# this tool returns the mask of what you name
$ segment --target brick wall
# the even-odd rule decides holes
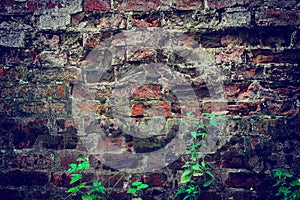
[[[68,165],[81,156],[89,157],[92,167],[84,178],[104,181],[105,187],[111,187],[117,183],[109,199],[130,199],[126,191],[132,181],[141,180],[151,185],[143,195],[143,199],[171,199],[177,189],[184,159],[180,158],[161,163],[160,153],[141,158],[135,155],[156,151],[167,145],[177,132],[176,126],[184,111],[203,112],[221,111],[228,116],[216,147],[209,154],[209,158],[216,168],[215,172],[216,180],[212,186],[203,192],[202,199],[274,199],[274,180],[271,175],[274,168],[287,168],[295,175],[299,175],[300,91],[300,42],[299,28],[300,22],[300,4],[295,0],[242,0],[71,0],[1,0],[0,5],[0,153],[0,199],[56,199],[67,196],[65,192],[69,184]],[[201,49],[200,55],[196,52],[196,60],[211,64],[199,72],[188,49]],[[117,175],[113,167],[123,166],[129,170],[138,166],[143,173],[122,173]],[[212,91],[208,86],[215,80],[221,79],[220,91]],[[169,131],[159,136],[143,136],[165,128]],[[173,147],[169,147],[166,152],[176,158]],[[221,92],[222,99],[212,99],[214,93]],[[93,133],[99,134],[97,140],[85,136]],[[136,126],[142,127],[139,133],[133,133]],[[161,76],[162,82],[156,82],[157,73]],[[180,146],[180,140],[175,140],[173,146]],[[97,148],[96,155],[89,152],[93,148]],[[175,86],[168,91],[167,84]],[[146,81],[140,77],[149,77]]]

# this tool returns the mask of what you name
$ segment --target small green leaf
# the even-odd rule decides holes
[[[208,181],[204,183],[203,182],[203,187],[206,187],[212,184],[214,180],[215,179],[212,179]]]
[[[197,133],[195,132],[191,132],[192,137],[196,139],[197,139]]]
[[[130,188],[128,191],[128,193],[133,194],[135,194],[137,191],[138,190],[134,188]]]
[[[180,183],[183,184],[184,184],[190,181],[191,179],[191,177],[187,176],[181,176],[181,180]]]
[[[187,112],[187,114],[185,115],[189,116],[193,116],[193,113],[191,112]]]
[[[86,159],[81,157],[80,157],[75,160],[79,162],[82,161],[86,161]]]
[[[203,168],[206,168],[206,164],[204,160],[203,162],[202,160],[201,165]]]
[[[133,184],[131,185],[136,187],[144,183],[136,181],[132,183]]]
[[[194,165],[190,168],[193,170],[197,170],[195,171],[200,170],[201,170],[200,165],[198,164]]]
[[[94,198],[92,196],[88,195],[83,195],[82,198],[82,200],[93,200]]]
[[[197,129],[201,129],[205,127],[205,124],[200,124],[197,128]]]
[[[191,170],[186,170],[186,172],[185,170],[181,176],[181,180],[180,183],[183,184],[184,184],[190,181],[191,180],[190,173],[191,175]]]
[[[216,124],[218,124],[216,120],[211,120],[209,121],[211,125],[216,126],[218,125]]]
[[[203,184],[204,187],[206,187],[212,184],[214,180],[215,179],[213,174],[209,171],[204,172],[209,175],[211,178],[211,179]]]
[[[200,123],[196,120],[192,120],[190,121],[194,124],[198,124],[197,125]]]
[[[72,176],[71,174],[72,178],[70,182],[70,184],[72,184],[78,181],[82,178],[82,174],[72,174]]]
[[[90,165],[88,161],[85,161],[80,164],[78,164],[78,170],[83,170],[91,168],[90,167]]]
[[[286,177],[291,178],[293,176],[288,172],[283,172],[282,175]]]
[[[147,184],[142,184],[138,186],[137,189],[139,190],[148,188],[150,186]]]
[[[71,188],[66,192],[74,193],[72,192],[78,192],[80,189],[85,187],[86,183],[87,182],[84,182],[79,185]]]
[[[295,180],[290,183],[290,186],[293,186],[291,187],[296,186],[300,186],[300,178],[296,180]]]
[[[71,163],[70,165],[69,163],[70,169],[69,168],[68,172],[72,172],[76,171],[77,165],[73,163]]]
[[[206,163],[206,164],[209,168],[214,169],[214,166],[209,162]]]

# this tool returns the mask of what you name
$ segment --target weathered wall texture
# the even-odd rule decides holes
[[[225,94],[228,101],[228,119],[223,133],[227,138],[209,157],[216,167],[216,181],[203,195],[203,199],[274,199],[273,179],[271,175],[273,168],[287,168],[295,175],[299,175],[300,153],[299,143],[300,123],[299,113],[300,103],[300,34],[298,28],[300,24],[300,4],[295,0],[95,0],[1,0],[0,5],[0,134],[0,199],[54,199],[68,195],[64,192],[69,186],[70,178],[66,172],[69,163],[74,162],[78,156],[88,156],[85,146],[78,135],[83,134],[79,126],[86,128],[88,120],[74,119],[74,112],[78,107],[77,113],[97,114],[102,117],[99,121],[107,139],[97,144],[99,149],[109,149],[115,146],[138,152],[147,152],[160,148],[161,141],[147,145],[150,141],[130,137],[120,128],[112,115],[110,103],[112,85],[119,80],[122,75],[139,64],[152,63],[161,63],[180,73],[184,79],[190,80],[195,91],[199,105],[190,101],[190,107],[198,107],[202,111],[208,112],[212,109],[207,88],[193,67],[186,65],[186,60],[162,49],[148,47],[139,50],[119,49],[112,54],[101,49],[99,54],[108,60],[95,60],[109,68],[99,77],[100,66],[94,71],[85,66],[92,49],[97,46],[106,47],[106,41],[122,44],[121,32],[137,28],[156,27],[187,35],[180,40],[183,46],[191,46],[197,41],[205,51],[214,58],[217,67],[222,70]],[[127,199],[131,196],[126,194],[127,184],[137,180],[142,180],[150,185],[142,199],[171,199],[178,186],[178,181],[183,163],[181,159],[156,172],[121,176],[111,176],[116,172],[97,160],[94,156],[89,156],[92,166],[85,179],[111,180],[104,181],[106,188],[121,180],[111,194],[111,199]],[[133,124],[142,123],[152,116],[164,116],[172,124],[172,117],[180,115],[181,109],[173,95],[166,95],[163,86],[158,84],[146,84],[132,89],[130,109],[120,109],[129,116]],[[94,101],[78,101],[78,105],[74,106],[74,102],[83,98],[90,100],[90,93]],[[79,84],[85,84],[86,88],[75,87]],[[162,142],[168,142],[167,135]]]

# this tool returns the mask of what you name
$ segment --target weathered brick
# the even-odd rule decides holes
[[[228,7],[241,6],[246,5],[248,1],[249,0],[240,0],[242,1],[236,0],[208,0],[208,6],[212,9],[219,9]]]
[[[244,115],[251,115],[259,113],[261,110],[261,108],[262,102],[258,101],[260,102],[238,102],[233,104],[229,103],[227,110],[228,110],[230,114],[234,114],[246,116]]]
[[[107,151],[111,150],[112,151],[119,149],[121,149],[123,147],[123,143],[124,139],[123,136],[117,136],[113,137],[108,137],[105,139],[99,139],[98,141],[97,148],[101,150]]]
[[[299,112],[296,105],[292,102],[294,101],[287,100],[283,101],[283,100],[276,101],[272,100],[270,100],[266,102],[264,107],[264,111],[269,114],[276,114],[283,115],[294,116],[298,114]]]
[[[164,185],[165,184],[166,184],[167,179],[167,175],[163,173],[150,173],[152,174],[147,174],[147,176],[145,178],[145,183],[146,183],[151,187],[160,187]]]
[[[122,15],[123,14],[115,13],[117,14],[109,15],[102,15],[100,19],[98,24],[96,24],[96,28],[105,29],[123,29],[127,27],[127,20],[126,16]]]
[[[219,26],[226,27],[249,27],[251,23],[251,14],[249,11],[245,10],[238,10],[234,12],[227,12],[222,14],[221,18],[221,22],[219,25]]]
[[[120,0],[118,1],[114,1],[114,10],[115,8],[118,12],[129,11],[148,11],[155,10],[163,3],[159,0],[144,0],[140,1],[138,0]]]
[[[36,171],[28,171],[14,170],[16,171],[1,172],[0,175],[2,181],[0,183],[3,186],[9,185],[16,186],[31,186],[35,185],[39,186],[43,186],[47,184],[49,180],[48,174],[46,172]]]
[[[150,85],[134,86],[132,89],[132,97],[138,99],[161,99],[162,97],[161,89],[162,89],[161,85],[153,84],[155,85]]]
[[[0,30],[0,34],[1,36],[0,41],[0,45],[7,47],[18,47],[20,48],[25,47],[25,36],[26,32],[19,30],[21,31],[13,31],[7,32],[6,30],[4,34],[4,31]]]
[[[22,14],[26,13],[26,1],[16,1],[4,0],[0,2],[0,13],[2,14],[9,15],[13,14],[14,15]]]
[[[204,4],[203,0],[176,0],[176,8],[180,10],[199,10],[204,8]]]
[[[111,41],[110,41],[112,34],[108,32],[100,32],[96,33],[84,33],[83,36],[83,45],[86,47],[94,47],[105,46],[109,45]]]
[[[215,56],[216,58],[216,63],[228,63],[226,62],[233,63],[242,63],[244,62],[244,58],[243,60],[245,53],[246,53],[245,48],[226,48],[218,50],[217,51]]]
[[[83,72],[86,76],[86,82],[89,83],[97,83],[106,81],[109,82],[113,82],[115,79],[114,67],[113,69],[112,67],[106,70],[106,71],[99,69],[87,70]]]
[[[275,10],[263,10],[255,12],[255,21],[257,25],[262,26],[276,26],[295,25],[299,25],[299,20],[300,14],[299,10],[286,10],[280,9],[282,10],[273,9]]]
[[[84,0],[84,11],[106,11],[110,10],[110,0]]]
[[[6,81],[13,80],[19,80],[21,75],[20,76],[20,72],[17,69],[12,67],[8,68],[4,68],[2,67],[0,76],[0,80],[8,80]]]
[[[145,62],[154,61],[156,56],[156,50],[151,48],[139,48],[137,49],[129,49],[126,53],[127,57],[127,61],[132,62]]]
[[[42,14],[46,12],[49,12],[49,10],[53,10],[52,11],[56,8],[62,11],[66,11],[69,13],[76,13],[82,11],[81,4],[81,0],[68,1],[66,0],[27,0],[26,3],[27,3],[26,7],[28,12],[34,12],[38,14]]]
[[[103,183],[104,187],[109,188],[107,187],[122,188],[124,187],[125,178],[125,175],[123,174],[111,174],[109,175],[100,175],[99,177],[99,181],[101,181]]]
[[[31,148],[34,144],[36,140],[39,135],[48,134],[49,132],[49,130],[46,125],[47,124],[47,120],[36,120],[34,121],[29,122],[25,125],[23,124],[19,124],[13,128],[12,132],[13,136],[13,143],[15,147],[15,148],[20,149],[27,148]]]
[[[58,187],[70,187],[71,175],[63,172],[64,173],[59,172],[57,173],[52,174],[51,181],[52,184]]]
[[[132,20],[131,18],[131,23],[133,27],[143,28],[150,27],[158,27],[160,23],[160,16],[158,15],[147,16],[141,15],[143,16],[133,16]]]
[[[262,63],[298,63],[300,55],[300,50],[298,49],[289,49],[281,51],[274,51],[267,49],[255,49],[257,50],[252,50],[249,54],[250,59],[251,63],[255,64]]]
[[[245,83],[237,83],[230,85],[226,85],[224,89],[225,89],[225,91],[227,99],[241,99],[252,98],[254,95],[253,90],[255,90],[253,84]]]
[[[241,173],[229,173],[227,178],[225,181],[226,186],[230,187],[243,188],[248,189],[252,187],[254,188],[258,186],[264,181],[265,175],[261,174],[257,174],[240,172]]]
[[[51,169],[54,165],[54,156],[51,154],[28,154],[30,155],[18,154],[20,155],[16,155],[16,156],[10,164],[11,167],[21,169]]]

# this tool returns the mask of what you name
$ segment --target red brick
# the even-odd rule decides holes
[[[133,17],[131,20],[132,26],[140,28],[151,27],[157,27],[159,26],[159,22],[160,20],[159,16],[149,17],[145,17],[147,18],[143,17],[144,18],[134,16]]]
[[[83,36],[83,45],[86,47],[107,46],[107,44],[106,43],[110,41],[112,34],[108,32],[99,32],[97,33],[84,33]]]
[[[106,11],[110,10],[110,0],[84,0],[84,11]]]
[[[54,156],[50,154],[36,154],[24,155],[20,154],[22,155],[17,155],[15,159],[12,161],[11,166],[12,167],[18,168],[21,169],[49,169],[53,167],[54,165]]]
[[[127,53],[127,60],[130,62],[139,62],[154,61],[156,56],[156,50],[151,48],[138,48],[140,49],[128,50]]]
[[[67,154],[61,155],[60,160],[60,166],[65,169],[69,169],[69,164],[74,163],[76,163],[76,159],[79,157],[81,157],[81,156],[75,153],[73,154]]]
[[[291,64],[298,63],[298,62],[300,58],[300,49],[288,49],[283,51],[279,51],[275,52],[271,50],[267,49],[255,49],[257,50],[252,50],[249,54],[250,59],[251,63],[255,64],[264,63],[293,63]]]
[[[0,3],[0,13],[3,14],[22,14],[26,13],[26,2],[22,2],[7,0],[2,0]]]
[[[216,58],[216,63],[243,63],[243,57],[245,53],[245,49],[243,48],[225,48],[227,49],[222,49],[217,51],[215,56]]]
[[[144,179],[145,183],[149,185],[151,187],[160,187],[164,184],[167,184],[165,183],[167,180],[167,175],[162,173],[150,173],[152,174],[147,174]]]
[[[225,85],[225,93],[227,98],[230,99],[239,99],[252,98],[254,94],[253,93],[253,84],[245,83],[234,83],[236,84],[229,85]]]
[[[40,9],[49,9],[57,7],[59,8],[63,8],[63,6],[60,2],[56,2],[52,0],[27,0],[27,8],[28,12],[33,12]]]
[[[85,13],[77,13],[72,15],[71,16],[71,24],[73,27],[78,25],[83,19],[85,15],[83,14]]]
[[[160,0],[117,0],[119,1],[114,1],[114,8],[118,10],[117,11],[121,12],[126,11],[144,11],[157,10],[158,8],[162,3]]]
[[[227,35],[222,36],[221,39],[220,43],[224,46],[231,47],[229,48],[236,47],[242,47],[246,46],[247,42],[247,39],[242,36],[236,35],[227,34]]]
[[[54,173],[51,178],[51,180],[52,184],[58,187],[70,187],[70,184],[71,178],[70,174],[64,173]]]
[[[299,111],[295,105],[290,101],[276,101],[270,100],[266,102],[266,107],[267,105],[268,111],[272,114],[276,114],[283,115],[294,116],[299,113]]]
[[[158,99],[162,98],[161,87],[162,86],[157,84],[155,85],[150,85],[134,86],[132,90],[133,91],[132,94],[133,98],[138,99]]]
[[[146,106],[148,108],[143,111],[143,115],[148,116],[161,116],[170,117],[171,113],[171,107],[168,102],[164,101],[161,101],[157,103],[148,103],[146,102],[144,103]]]
[[[0,80],[19,80],[20,78],[20,72],[18,71],[14,68],[10,68],[6,69],[2,67],[0,71]]]
[[[122,29],[127,27],[127,20],[125,16],[121,14],[115,13],[117,14],[109,15],[102,15],[100,19],[99,20],[99,24],[96,25],[96,28],[103,29]]]
[[[21,123],[15,126],[12,131],[13,135],[13,143],[15,147],[15,148],[19,149],[28,148],[32,148],[36,141],[39,135],[49,134],[49,130],[47,126],[46,127],[47,120],[34,120],[36,121],[31,121],[26,124]]]
[[[227,105],[227,103],[223,102],[205,102],[203,106],[204,112],[209,112],[207,113],[216,112],[223,112],[228,110]]]
[[[203,0],[176,0],[177,9],[182,10],[197,10],[202,9],[204,8],[204,4]]]
[[[105,139],[99,139],[98,142],[98,149],[106,151],[109,150],[113,151],[119,149],[121,149],[123,146],[124,137],[120,135],[119,136],[113,137],[108,137]]]
[[[142,103],[138,103],[134,105],[133,105],[131,113],[131,116],[135,117],[139,116],[143,116],[143,113],[146,108],[144,104]]]
[[[125,179],[125,175],[123,174],[112,174],[110,175],[100,175],[99,180],[100,181],[101,181],[105,188],[123,188],[124,183]]]
[[[226,186],[228,187],[243,188],[248,189],[252,187],[254,188],[258,186],[264,181],[265,175],[264,175],[249,173],[239,172],[241,173],[230,173],[229,172],[228,177],[225,181]]]
[[[244,115],[251,115],[256,114],[260,112],[261,112],[261,108],[262,102],[238,102],[232,105],[229,104],[227,109],[229,112],[229,114],[234,114],[246,116]]]

